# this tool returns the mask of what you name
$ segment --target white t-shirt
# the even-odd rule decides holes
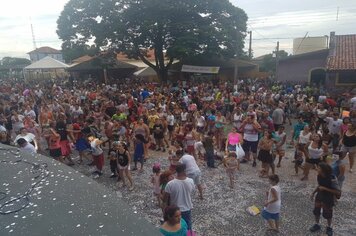
[[[192,198],[191,200],[191,195],[195,188],[194,182],[193,179],[187,177],[185,180],[174,179],[168,182],[165,188],[165,192],[169,194],[170,196],[170,204],[179,207],[180,211],[183,212],[191,210],[193,207]]]
[[[343,123],[344,122],[340,119],[337,119],[336,121],[331,117],[327,117],[326,120],[328,123],[328,129],[331,135],[332,134],[340,134],[341,130],[341,126]]]
[[[302,144],[306,144],[310,142],[310,140],[311,132],[307,133],[309,134],[303,135],[303,131],[301,131],[299,137],[299,143]]]
[[[350,100],[352,109],[354,109],[355,111],[356,107],[356,96],[354,97]]]
[[[204,127],[205,125],[205,118],[202,116],[198,117],[197,118],[197,126],[200,127]]]
[[[258,141],[258,131],[254,128],[252,124],[246,124],[244,127],[243,131],[244,135],[243,139],[247,141],[254,142]]]
[[[172,114],[167,116],[167,121],[169,126],[174,126],[175,120],[174,114],[173,116]]]
[[[24,150],[22,151],[27,152],[33,154],[37,153],[35,148],[32,144],[28,143],[27,142],[26,146],[22,147],[21,150]]]
[[[12,118],[13,129],[16,133],[17,132],[22,128],[24,127],[23,120],[24,120],[24,116],[22,115],[18,115],[18,121],[16,121],[14,116],[12,116],[11,120]]]
[[[186,174],[188,175],[193,174],[199,171],[201,171],[200,170],[193,156],[192,156],[188,154],[184,154],[179,161],[181,163],[185,165],[186,167]]]

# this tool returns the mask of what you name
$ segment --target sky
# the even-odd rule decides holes
[[[292,52],[293,42],[293,38],[298,38],[330,35],[331,30],[340,35],[345,34],[356,34],[356,0],[229,0],[235,5],[245,10],[249,18],[248,23],[248,31],[252,31],[252,45],[253,55],[256,57],[269,53],[275,50],[278,40],[280,43],[280,50],[285,50],[290,53]],[[5,56],[28,57],[26,53],[34,49],[31,30],[31,22],[32,24],[36,43],[36,47],[49,46],[60,50],[61,43],[56,33],[57,26],[56,22],[64,6],[69,0],[1,0],[0,15],[0,58]],[[248,38],[245,44],[247,51],[248,43]]]

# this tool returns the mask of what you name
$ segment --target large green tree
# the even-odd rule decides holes
[[[57,34],[63,40],[63,44],[83,44],[90,42],[103,49],[108,50],[112,49],[118,52],[123,52],[132,58],[138,58],[154,69],[164,82],[167,78],[167,72],[174,60],[183,60],[189,57],[200,56],[229,58],[243,54],[244,40],[246,29],[247,16],[243,10],[233,5],[227,0],[70,0],[65,6],[57,22],[58,26]],[[147,54],[148,49],[154,50],[155,62],[151,63]]]

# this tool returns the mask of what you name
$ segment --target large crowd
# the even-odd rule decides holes
[[[340,197],[346,171],[352,172],[356,150],[356,97],[353,91],[347,91],[341,96],[334,96],[325,89],[307,85],[279,83],[271,80],[241,80],[237,83],[204,81],[204,83],[180,82],[169,84],[150,83],[134,80],[105,84],[59,81],[34,82],[20,83],[9,79],[1,82],[0,89],[0,141],[4,144],[17,146],[27,152],[44,154],[68,165],[82,165],[86,163],[96,168],[93,172],[92,178],[102,178],[105,159],[110,163],[111,178],[119,178],[121,187],[127,186],[130,191],[135,191],[135,185],[130,171],[143,171],[152,151],[166,153],[170,165],[168,170],[162,170],[159,162],[152,165],[152,187],[163,216],[161,230],[162,235],[193,235],[191,218],[192,202],[192,193],[197,187],[200,199],[204,199],[201,168],[214,168],[221,162],[226,170],[229,187],[234,188],[236,174],[241,164],[249,164],[258,169],[260,178],[269,178],[271,187],[267,194],[265,207],[262,214],[270,230],[278,231],[281,202],[281,190],[279,186],[278,168],[284,168],[287,147],[294,148],[294,170],[296,174],[302,172],[301,181],[307,180],[311,169],[318,169],[318,185],[313,194],[315,205],[313,212],[316,222],[309,230],[315,232],[321,229],[319,223],[321,214],[327,221],[326,234],[332,235],[332,223],[333,209],[336,199]],[[79,159],[73,160],[73,151],[79,152]]]

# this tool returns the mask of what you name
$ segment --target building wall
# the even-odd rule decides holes
[[[310,52],[316,51],[329,48],[328,47],[328,36],[323,36],[319,37],[313,37],[301,38],[297,38],[293,40],[293,55],[297,55]]]
[[[325,68],[326,62],[326,58],[322,56],[319,57],[303,58],[301,58],[291,59],[279,62],[277,76],[277,80],[283,82],[287,81],[292,82],[301,82],[299,83],[309,82],[309,76],[312,69],[317,68]]]
[[[62,54],[55,54],[39,53],[32,53],[28,54],[30,55],[30,60],[33,62],[40,60],[47,56],[48,56],[59,61],[64,62]]]

